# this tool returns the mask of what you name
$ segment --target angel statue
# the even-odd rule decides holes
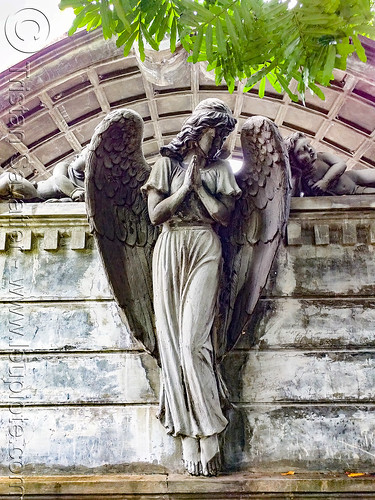
[[[220,438],[228,423],[224,410],[226,391],[219,369],[220,360],[234,344],[250,319],[266,281],[285,228],[289,207],[290,180],[288,156],[277,127],[267,118],[253,117],[246,122],[241,133],[244,161],[242,170],[235,177],[225,156],[224,142],[235,127],[236,121],[227,105],[220,100],[211,98],[202,101],[183,125],[180,133],[166,146],[161,148],[161,157],[151,169],[146,162],[142,151],[143,121],[137,113],[128,109],[113,110],[98,126],[91,141],[87,159],[86,188],[89,220],[115,297],[125,314],[128,327],[150,353],[158,359],[161,367],[161,391],[158,417],[170,435],[181,439],[184,465],[191,475],[217,476],[221,466]]]

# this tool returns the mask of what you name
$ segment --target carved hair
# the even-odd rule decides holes
[[[178,134],[168,145],[161,148],[160,152],[162,156],[174,157],[181,161],[193,144],[198,142],[201,138],[205,129],[210,128],[219,129],[219,133],[221,138],[221,145],[223,144],[226,137],[234,130],[237,120],[233,118],[230,108],[222,101],[215,98],[210,98],[202,101],[197,106],[190,117],[184,122],[181,130]]]
[[[299,171],[301,170],[301,168],[297,159],[296,160],[295,151],[296,145],[298,140],[300,139],[304,139],[307,137],[304,133],[300,132],[296,132],[286,138],[285,142],[289,156],[290,165],[292,170],[292,172]]]
[[[290,164],[293,181],[292,180],[293,187],[292,192],[292,196],[313,196],[314,194],[311,189],[307,181],[306,175],[312,166],[309,167],[305,165],[301,167],[301,163],[298,160],[296,156],[296,147],[298,140],[308,138],[305,134],[301,132],[296,132],[286,138],[285,142],[289,156],[289,160]]]

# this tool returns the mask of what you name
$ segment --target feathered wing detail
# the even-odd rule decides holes
[[[289,211],[291,187],[289,159],[283,140],[275,124],[265,117],[255,116],[246,121],[241,132],[241,138],[244,160],[241,171],[236,175],[237,182],[242,191],[242,196],[237,201],[230,227],[222,228],[220,232],[223,246],[224,268],[224,284],[221,297],[221,333],[218,338],[225,339],[226,345],[220,347],[220,355],[232,348],[249,321],[267,280],[276,253],[285,231]]]
[[[152,249],[159,233],[158,229],[151,225],[148,214],[146,201],[139,190],[146,181],[152,168],[146,163],[142,150],[143,130],[143,120],[136,112],[126,109],[111,111],[96,128],[88,149],[86,180],[86,195],[88,216],[91,230],[95,236],[103,264],[115,298],[122,309],[129,327],[134,336],[141,341],[150,353],[157,356],[157,348],[154,331],[154,319],[152,301]]]

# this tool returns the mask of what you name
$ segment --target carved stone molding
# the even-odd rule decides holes
[[[0,207],[0,253],[15,248],[25,251],[30,251],[34,248],[39,248],[43,251],[52,251],[64,248],[69,248],[73,250],[83,250],[92,247],[85,211],[84,203],[30,204],[10,204],[2,203]]]
[[[289,246],[308,245],[322,246],[332,244],[337,244],[345,246],[353,246],[359,244],[368,244],[373,245],[375,241],[375,197],[371,195],[364,195],[360,196],[341,196],[318,198],[293,198],[292,207],[287,229],[287,242]]]
[[[371,195],[359,196],[323,197],[315,198],[292,198],[291,211],[287,229],[287,244],[292,247],[306,244],[320,246],[332,244],[339,244],[345,246],[351,246],[359,244],[375,245],[375,197]],[[24,204],[17,207],[3,202],[0,206],[0,252],[4,252],[13,246],[21,248],[25,251],[30,251],[33,244],[39,243],[40,250],[51,251],[67,247],[75,250],[84,250],[92,247],[92,239],[86,217],[85,207],[83,203],[66,203]]]

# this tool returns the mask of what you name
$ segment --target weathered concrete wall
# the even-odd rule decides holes
[[[83,203],[25,205],[17,214],[14,207],[0,204],[0,374],[3,382],[0,387],[0,445],[2,460],[0,473],[8,474],[10,464],[19,461],[18,469],[35,473],[120,471],[125,472],[182,472],[179,444],[169,437],[155,417],[159,391],[159,367],[131,336],[121,321],[117,306],[113,301],[93,240],[88,231]],[[224,443],[227,470],[292,470],[342,471],[372,467],[375,450],[375,369],[375,258],[375,199],[364,197],[293,199],[287,246],[280,251],[263,298],[248,332],[223,362],[223,371],[234,405]]]

